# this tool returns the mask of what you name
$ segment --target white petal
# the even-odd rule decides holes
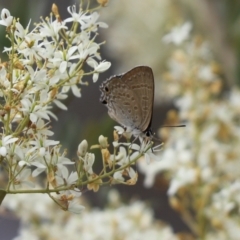
[[[0,147],[0,155],[2,156],[6,156],[7,152],[6,148],[4,147]]]
[[[83,157],[84,157],[87,152],[88,146],[88,142],[85,140],[83,140],[78,146],[78,154]]]
[[[18,164],[21,168],[22,167],[26,165],[30,165],[30,164],[23,160],[22,160],[18,162]]]
[[[150,161],[150,157],[149,154],[145,153],[144,156],[145,156],[145,160],[149,165]]]
[[[140,150],[140,146],[137,144],[133,143],[131,146],[131,149],[139,151]]]
[[[58,100],[55,99],[53,102],[61,109],[63,110],[67,110],[67,108],[63,103]]]
[[[68,178],[67,183],[70,185],[74,183],[78,180],[78,176],[77,172],[71,172],[71,173]]]
[[[79,48],[76,46],[71,47],[68,51],[68,55],[71,56],[72,56],[72,54]]]
[[[37,176],[46,170],[44,169],[36,168],[38,169],[35,169],[32,173],[32,177],[36,177]]]
[[[94,84],[98,79],[99,75],[98,73],[94,73],[93,76],[93,80]]]
[[[37,167],[38,168],[46,169],[46,166],[43,164],[39,162],[33,162],[32,165]]]
[[[69,202],[69,204],[68,211],[71,212],[78,214],[82,212],[85,208],[84,206],[80,205],[80,204],[77,200],[77,198],[75,201],[75,199]]]
[[[36,112],[36,114],[35,115],[41,118],[48,120],[50,120],[49,116],[48,115],[49,112],[45,110],[40,111]]]
[[[68,174],[69,174],[67,167],[63,166],[62,166],[60,170],[61,173],[63,178],[65,179],[68,178]]]
[[[17,141],[19,139],[17,138],[13,138],[9,139],[6,143],[7,144],[9,144]]]
[[[95,60],[91,58],[92,59],[87,60],[87,64],[91,67],[95,69],[97,67],[98,63],[95,61],[97,60]]]
[[[124,181],[124,179],[122,175],[122,173],[123,172],[119,171],[114,173],[113,178],[120,181]]]
[[[61,62],[61,63],[59,67],[59,71],[62,73],[64,73],[66,71],[67,67],[67,63],[68,62],[65,61]]]
[[[51,140],[45,140],[45,146],[48,146],[55,145],[59,144],[59,141]]]
[[[7,26],[7,27],[11,25],[13,18],[13,16],[11,16],[9,10],[5,8],[3,8],[1,12],[1,16],[2,20],[0,20],[0,25],[2,25]]]
[[[135,152],[131,155],[130,160],[134,160],[135,158],[139,156],[139,152]]]
[[[44,146],[43,148],[42,146],[39,150],[39,154],[40,156],[44,156],[46,151],[45,150]]]
[[[38,119],[38,116],[36,114],[32,113],[30,115],[30,120],[34,123],[36,123]]]
[[[72,86],[71,87],[72,91],[74,95],[74,96],[79,97],[81,97],[80,89],[75,85],[74,85]]]
[[[103,22],[100,22],[98,23],[99,27],[104,28],[108,28],[108,25],[107,24]]]
[[[124,128],[123,128],[119,126],[114,126],[114,129],[120,134],[124,133],[125,132]]]
[[[97,66],[95,70],[98,72],[103,72],[110,68],[111,64],[110,62],[104,61],[102,62]]]

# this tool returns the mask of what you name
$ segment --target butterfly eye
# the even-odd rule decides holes
[[[108,92],[109,90],[109,88],[107,87],[105,87],[105,91]]]
[[[104,100],[103,99],[102,104],[107,104],[107,102],[108,101]]]
[[[145,131],[145,135],[148,137],[154,136],[153,135],[152,130],[149,128]]]

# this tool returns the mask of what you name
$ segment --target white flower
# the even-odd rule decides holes
[[[47,67],[49,67],[50,63],[51,62],[48,62],[49,59],[52,59],[53,55],[54,57],[54,53],[56,50],[56,46],[52,43],[48,41],[45,39],[43,39],[42,47],[39,49],[38,50],[38,54],[42,59],[47,60],[48,63],[47,62]]]
[[[86,155],[88,147],[88,142],[85,140],[83,140],[78,146],[78,154],[80,157],[84,157]]]
[[[6,136],[5,135],[2,139],[0,150],[0,155],[2,156],[6,156],[9,148],[8,144],[9,146],[10,144],[15,142],[19,139],[17,138],[15,138],[10,135]]]
[[[93,82],[96,82],[98,79],[99,73],[103,72],[110,68],[111,64],[110,62],[105,61],[105,60],[99,63],[93,59],[88,59],[87,61],[88,65],[92,67],[93,69],[94,67],[94,71],[95,73],[93,75]]]
[[[33,89],[32,87],[31,92],[35,92],[34,93],[40,90],[45,89],[45,90],[49,88],[50,85],[48,83],[49,80],[47,74],[47,70],[45,68],[39,69],[35,69],[31,66],[27,65],[26,67],[30,76],[31,80],[33,83]]]
[[[43,119],[37,119],[39,120],[35,123],[36,127],[33,131],[33,129],[28,129],[28,133],[31,134],[35,134],[34,130],[35,130],[42,135],[48,136],[52,136],[54,133],[51,131],[49,129],[48,123],[45,123]]]
[[[145,176],[144,181],[144,186],[147,188],[149,188],[153,186],[156,175],[161,171],[158,166],[161,161],[157,162],[151,162],[149,165],[148,163],[145,159],[141,158],[137,163],[138,168],[140,172],[144,173]]]
[[[7,151],[6,147],[0,147],[0,155],[2,156],[6,156],[7,152]]]
[[[207,66],[203,66],[199,69],[198,74],[199,79],[207,82],[212,82],[216,79],[216,75],[214,74],[212,70],[211,65],[205,65]]]
[[[2,92],[1,91],[1,96],[3,96],[3,95],[4,91],[3,93],[4,88],[8,88],[10,87],[10,83],[7,77],[7,73],[6,68],[2,67],[0,70],[0,83],[3,87],[0,89]]]
[[[27,146],[23,144],[19,144],[15,146],[15,158],[18,163],[19,166],[22,167],[26,165],[29,166],[31,166],[31,163],[36,159],[37,155],[37,153],[32,153],[31,150],[32,146]]]
[[[30,151],[28,152],[33,152],[37,155],[33,161],[32,160],[31,165],[35,166],[37,168],[33,171],[32,176],[34,177],[38,176],[38,175],[47,170],[50,165],[52,166],[56,166],[59,172],[59,175],[61,175],[63,170],[64,172],[65,170],[65,165],[71,165],[75,163],[72,161],[64,156],[64,152],[61,156],[60,152],[60,147],[58,146],[54,146],[53,148],[49,149],[49,145],[50,146],[58,144],[58,141],[49,140],[39,137],[40,138],[35,140],[37,141],[33,141],[29,142],[35,147],[31,147]],[[44,156],[42,156],[41,152],[45,151],[43,152],[45,152]]]
[[[184,186],[195,182],[197,177],[197,171],[194,169],[189,168],[189,169],[182,167],[181,166],[175,174],[176,175],[171,181],[170,186],[167,193],[171,196],[175,194],[178,190],[180,188]]]
[[[64,93],[66,93],[71,89],[74,96],[79,97],[81,97],[81,93],[79,87],[77,85],[79,82],[80,81],[78,76],[74,76],[76,77],[72,77],[68,82],[68,84],[63,86],[61,90],[56,96],[57,99],[61,99],[62,100],[67,98],[67,94]],[[73,73],[77,67],[77,64],[73,63],[74,64],[71,64],[69,71],[69,75],[73,74]],[[67,107],[64,108],[60,106],[57,105],[59,104],[55,102],[59,100],[56,100],[55,98],[54,102],[56,105],[64,110],[68,109],[67,108]]]
[[[40,57],[39,52],[41,52],[43,47],[45,46],[45,42],[42,41],[42,37],[38,34],[36,32],[36,34],[31,32],[31,33],[26,34],[24,38],[24,41],[21,41],[18,46],[17,51],[24,56],[25,60],[28,59],[32,65],[35,61],[35,59],[40,60],[41,60],[41,55]]]
[[[80,205],[79,201],[77,200],[79,199],[74,198],[73,200],[69,201],[68,210],[68,211],[73,213],[78,214],[82,213],[82,212],[85,208],[84,206]]]
[[[49,100],[48,97],[48,91],[49,90],[45,89],[40,92],[40,100],[38,101],[38,105],[34,100],[34,95],[30,94],[23,99],[22,98],[21,103],[22,107],[18,109],[25,115],[30,115],[30,120],[34,123],[36,123],[40,117],[40,119],[42,118],[47,120],[51,120],[50,119],[49,115],[53,117],[54,117],[53,113],[47,109],[50,109],[50,106],[47,104],[43,104]]]
[[[140,153],[144,153],[145,162],[150,163],[151,158],[153,160],[158,160],[159,156],[158,158],[154,153],[154,152],[158,152],[158,151],[162,150],[163,143],[160,144],[156,146],[152,147],[152,144],[154,144],[150,141],[145,141],[141,138],[140,137],[140,142],[141,142],[140,146],[136,144],[132,144],[131,147],[131,149],[133,149],[139,152]]]
[[[53,146],[59,144],[59,141],[52,140],[48,139],[44,136],[39,135],[41,134],[36,134],[35,136],[35,140],[29,141],[29,142],[32,146],[31,150],[32,152],[36,150],[41,150],[41,148],[45,148],[46,150],[49,146]]]
[[[124,177],[123,179],[122,171],[118,171],[114,173],[113,176],[114,179],[121,182],[124,182]]]
[[[31,165],[36,167],[36,168],[32,173],[32,177],[36,177],[42,173],[43,172],[47,170],[47,166],[46,165],[41,163],[37,161],[33,162],[32,161]]]
[[[23,187],[28,187],[33,188],[34,186],[34,185],[29,178],[30,178],[31,173],[31,169],[27,168],[26,168],[21,171],[20,172],[14,180],[14,182],[12,186],[15,189],[19,189]]]
[[[80,11],[78,14],[76,11],[76,7],[74,4],[72,7],[70,6],[67,8],[68,12],[73,16],[64,20],[65,24],[67,22],[74,22],[74,21],[79,23],[81,26],[81,28],[85,28],[86,23],[89,19],[89,16],[85,15],[87,14]]]
[[[144,185],[147,187],[151,187],[154,183],[155,178],[160,172],[167,171],[173,172],[177,171],[178,167],[182,165],[183,163],[187,164],[190,160],[189,158],[189,154],[184,153],[185,149],[185,145],[183,144],[177,144],[176,149],[169,147],[158,156],[150,157],[150,163],[149,165],[145,158],[144,162],[143,159],[137,162],[140,171],[145,174]],[[174,175],[176,178],[175,174]]]
[[[111,155],[111,159],[114,161],[116,161],[116,164],[120,166],[128,165],[129,163],[130,162],[134,160],[140,154],[137,152],[135,152],[129,156],[128,154],[127,156],[127,152],[125,147],[120,146],[119,149],[118,155],[115,156]],[[128,177],[132,179],[136,178],[136,175],[137,177],[135,170],[131,167],[129,166],[124,169],[116,172],[114,173],[113,177],[115,180],[123,182],[124,181],[123,174],[126,175],[127,172]]]
[[[66,73],[64,72],[68,69],[66,68],[72,65],[71,64],[70,60],[72,60],[80,57],[79,56],[79,55],[74,54],[78,48],[77,46],[71,46],[66,53],[62,51],[58,51],[54,53],[54,57],[51,59],[48,60],[54,64],[54,67],[59,67],[60,74],[61,73]]]
[[[213,199],[212,206],[213,210],[219,212],[219,213],[230,214],[230,213],[235,207],[236,214],[239,214],[239,207],[238,207],[240,204],[240,181],[238,180],[237,180],[230,184],[229,184],[222,189],[218,192],[213,195]]]
[[[87,28],[91,29],[89,30],[95,32],[98,30],[98,27],[106,28],[109,26],[106,23],[102,22],[97,22],[98,18],[99,18],[99,14],[97,12],[93,12],[89,17],[89,21],[87,21],[85,26],[81,29]]]
[[[1,19],[3,20],[0,20],[0,25],[4,25],[4,26],[8,27],[12,24],[13,18],[13,16],[11,16],[9,10],[5,8],[3,8],[1,12]]]
[[[91,57],[99,57],[99,54],[97,52],[99,48],[99,44],[89,41],[89,39],[88,39],[84,41],[83,41],[78,45],[79,59],[85,60],[86,58],[91,59],[93,58]]]
[[[177,45],[179,45],[189,37],[189,34],[192,28],[192,24],[189,22],[187,22],[182,25],[183,26],[174,27],[169,34],[165,35],[162,39],[165,43],[171,43],[171,42]]]
[[[18,40],[22,41],[28,32],[28,30],[31,20],[30,20],[26,29],[24,29],[22,25],[18,22],[17,21],[15,25],[16,29],[14,32],[14,36],[16,41],[18,42]]]
[[[95,155],[92,153],[86,153],[86,154],[83,160],[84,164],[84,168],[86,172],[87,171],[89,174],[93,174],[92,166],[93,166],[95,159]]]
[[[99,143],[102,149],[103,148],[107,148],[108,147],[108,143],[107,138],[102,135],[100,135],[98,139]]]
[[[52,37],[50,38],[58,40],[60,36],[59,33],[60,30],[63,29],[67,29],[67,26],[65,26],[65,22],[56,20],[53,21],[52,16],[51,14],[51,17],[46,20],[46,23],[43,19],[43,21],[40,25],[39,30],[40,35],[43,37]]]
[[[119,133],[117,134],[122,135],[125,131],[123,127],[119,126],[115,126],[114,129]]]
[[[56,179],[58,183],[58,185],[63,185],[70,186],[76,184],[77,179],[78,181],[78,176],[77,172],[71,172],[69,175],[69,172],[67,168],[62,166],[60,170],[59,168],[57,172],[58,176],[56,176]]]

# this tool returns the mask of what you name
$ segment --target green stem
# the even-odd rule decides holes
[[[6,193],[9,194],[21,194],[32,193],[30,194],[35,193],[52,193],[62,191],[71,190],[72,188],[72,186],[66,186],[68,187],[63,187],[52,189],[36,189],[32,190],[34,189],[28,190],[6,190]]]

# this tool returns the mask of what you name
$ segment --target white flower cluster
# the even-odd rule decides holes
[[[141,142],[141,146],[135,143],[130,142],[131,137],[131,133],[125,132],[122,127],[116,126],[114,131],[113,154],[110,153],[107,138],[101,135],[99,138],[99,144],[91,146],[91,149],[95,148],[99,148],[101,151],[103,163],[103,169],[100,174],[96,174],[93,169],[93,165],[95,160],[95,154],[88,152],[88,143],[85,139],[79,144],[78,151],[78,156],[81,163],[81,167],[85,173],[82,179],[86,177],[88,182],[82,182],[82,184],[87,183],[88,190],[98,191],[100,184],[115,184],[119,183],[128,185],[132,185],[136,184],[138,178],[138,174],[134,167],[138,159],[144,157],[147,162],[151,158],[155,157],[153,151],[157,148],[161,148],[162,144],[153,148],[152,147],[153,143],[149,141],[145,142]],[[125,137],[127,142],[120,142],[119,140],[120,136]]]
[[[82,194],[75,187],[79,179],[79,172],[75,171],[70,173],[66,165],[74,165],[72,161],[66,157],[66,152],[61,152],[59,142],[48,138],[54,134],[49,129],[50,117],[56,118],[51,109],[52,103],[64,110],[68,109],[62,101],[67,98],[70,90],[77,97],[81,97],[79,86],[83,84],[82,78],[87,75],[93,75],[93,82],[97,81],[99,73],[103,72],[111,66],[110,62],[102,61],[99,51],[101,43],[96,42],[98,27],[108,27],[104,22],[98,22],[99,14],[88,9],[79,11],[75,6],[67,7],[70,17],[64,20],[61,19],[57,6],[53,4],[51,16],[37,24],[34,29],[30,31],[30,21],[26,29],[22,26],[18,19],[14,18],[7,9],[2,9],[0,24],[6,27],[7,37],[11,44],[10,48],[5,47],[4,51],[8,56],[8,61],[0,63],[0,120],[3,130],[0,136],[0,162],[3,166],[2,170],[9,178],[6,186],[5,193],[18,193],[38,192],[46,193],[62,206],[70,211],[80,212],[83,207],[77,206],[74,198]],[[42,189],[33,189],[37,176],[44,172],[47,177],[47,185]],[[84,72],[85,64],[93,69],[89,72]],[[57,199],[51,196],[51,192],[59,192]]]
[[[8,208],[15,212],[19,216],[21,216],[21,222],[18,236],[13,239],[16,240],[24,240],[41,239],[43,235],[45,239],[67,239],[76,240],[80,238],[92,240],[96,239],[103,240],[107,240],[118,239],[120,235],[122,240],[141,240],[149,238],[149,239],[154,240],[164,239],[179,240],[180,238],[175,236],[171,228],[163,224],[162,222],[154,220],[154,216],[153,211],[146,206],[143,202],[138,201],[123,205],[118,192],[112,190],[108,195],[108,207],[103,210],[91,209],[82,212],[81,216],[62,211],[57,211],[56,207],[45,195],[33,194],[29,199],[24,195],[19,195],[14,198],[7,198]],[[30,204],[32,207],[28,208]]]
[[[2,140],[0,147],[0,161],[6,165],[6,171],[9,177],[6,188],[2,192],[2,201],[6,194],[27,193],[45,193],[64,210],[77,213],[81,212],[84,207],[80,205],[78,198],[81,194],[79,187],[85,187],[96,192],[102,184],[110,184],[119,183],[133,186],[136,182],[138,175],[133,166],[140,157],[144,156],[148,161],[152,152],[152,142],[142,142],[140,146],[134,143],[130,143],[130,134],[127,138],[128,143],[118,142],[119,136],[115,131],[114,153],[110,154],[108,149],[109,145],[106,138],[101,135],[99,139],[99,144],[92,146],[101,150],[103,169],[98,175],[94,170],[95,155],[88,151],[88,143],[85,139],[79,144],[77,153],[78,159],[74,162],[66,157],[66,151],[60,152],[60,142],[48,139],[54,133],[49,128],[50,116],[55,117],[51,110],[51,103],[55,104],[62,109],[68,109],[61,101],[67,98],[70,89],[76,97],[80,97],[79,85],[84,84],[81,79],[86,75],[93,75],[93,81],[98,80],[98,74],[110,68],[110,62],[101,61],[99,52],[100,44],[95,42],[98,27],[106,27],[106,23],[98,22],[99,15],[95,12],[79,10],[74,6],[67,8],[71,16],[62,21],[57,7],[54,3],[52,10],[56,20],[52,15],[39,23],[33,30],[29,32],[29,26],[25,29],[10,13],[7,9],[3,9],[1,15],[2,19],[0,23],[6,27],[7,34],[12,46],[4,50],[8,55],[9,61],[1,64],[0,73],[0,79],[2,103],[0,107],[0,119],[3,124]],[[44,187],[40,188],[37,176],[47,174],[43,182]],[[89,72],[84,72],[85,63],[94,69]],[[118,128],[119,132],[123,133],[124,129]]]
[[[149,166],[143,161],[139,163],[140,170],[146,175],[145,185],[150,188],[160,172],[164,172],[170,183],[168,193],[172,206],[181,213],[195,234],[206,239],[238,239],[240,231],[239,222],[240,197],[239,193],[240,185],[239,165],[240,153],[239,149],[240,141],[240,112],[239,107],[240,91],[234,88],[225,90],[223,81],[220,77],[221,69],[214,61],[211,50],[206,42],[196,39],[187,42],[174,52],[169,62],[169,72],[163,76],[167,80],[164,89],[172,98],[176,98],[176,105],[179,110],[178,114],[172,110],[168,114],[167,122],[177,122],[181,119],[187,121],[185,129],[177,130],[161,129],[162,138],[167,139],[164,150],[159,155],[161,162],[152,162]],[[175,42],[169,38],[174,36],[167,34],[169,42]]]
[[[160,135],[164,142],[164,149],[159,155],[160,162],[153,161],[149,164],[140,160],[138,165],[146,177],[145,182],[147,187],[159,185],[159,178],[164,178],[164,182],[168,180],[170,185],[168,191],[170,202],[179,213],[194,233],[193,239],[220,240],[239,238],[239,198],[237,189],[239,184],[239,162],[240,157],[239,146],[239,111],[240,93],[236,85],[229,86],[228,83],[234,81],[229,75],[237,64],[231,56],[232,52],[236,52],[233,44],[230,48],[226,47],[228,43],[222,43],[220,38],[216,35],[216,31],[208,32],[208,39],[214,40],[214,46],[202,38],[203,25],[199,28],[199,24],[204,19],[200,16],[207,16],[209,8],[201,8],[204,4],[200,1],[178,1],[178,8],[174,1],[160,0],[140,1],[134,0],[121,2],[117,1],[112,2],[114,6],[110,14],[106,14],[105,19],[114,19],[112,23],[113,27],[107,32],[108,38],[117,37],[121,41],[112,41],[107,46],[109,50],[121,54],[123,68],[128,68],[132,63],[149,65],[153,68],[155,79],[155,104],[162,106],[177,98],[178,111],[169,111],[167,124],[176,125],[183,119],[187,121],[184,129],[172,129],[161,128]],[[198,8],[200,18],[194,17],[196,25],[189,22],[184,23],[183,19],[190,19],[182,9],[187,8],[195,14]],[[216,21],[212,28],[207,25],[205,29],[211,30],[222,24]],[[121,44],[126,35],[130,36],[128,44]],[[220,66],[216,62],[217,56],[225,66]],[[163,114],[159,112],[153,115],[153,120]],[[128,29],[122,23],[132,22]],[[137,41],[139,47],[135,46]],[[212,21],[209,17],[207,21]],[[192,33],[197,33],[193,37]]]

